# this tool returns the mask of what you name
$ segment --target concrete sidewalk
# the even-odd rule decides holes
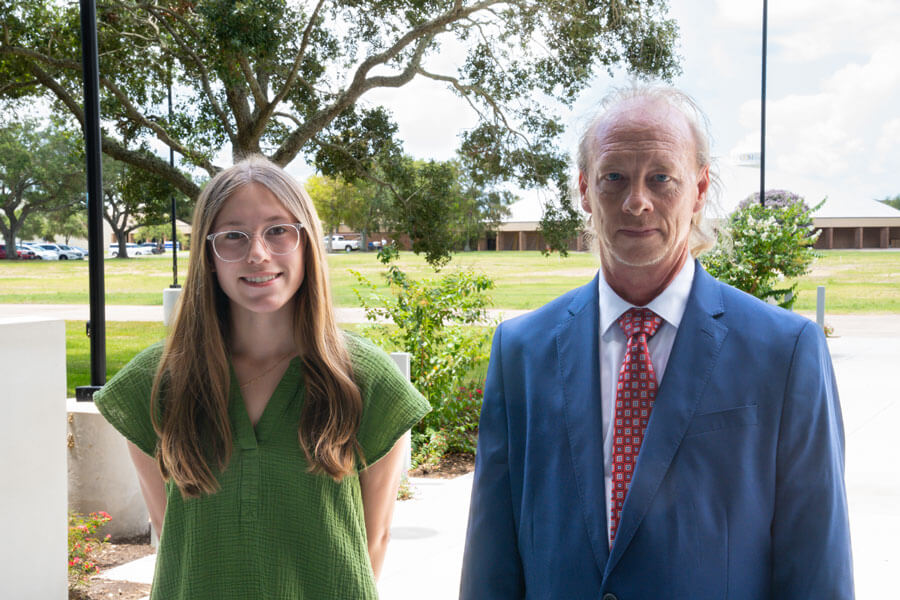
[[[894,574],[900,565],[900,477],[897,436],[900,431],[900,395],[897,376],[900,359],[900,315],[874,316],[830,317],[825,321],[835,327],[836,336],[829,339],[842,403],[846,437],[846,477],[850,512],[857,598],[861,600],[878,600],[897,595],[897,587]],[[392,529],[393,539],[389,547],[379,589],[384,600],[411,600],[426,597],[432,600],[456,599],[457,594],[472,474],[451,480],[411,479],[417,494],[413,500],[397,503]],[[152,578],[153,556],[106,572],[103,576],[147,582]]]

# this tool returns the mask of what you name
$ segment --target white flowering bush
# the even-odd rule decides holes
[[[809,267],[817,255],[813,247],[820,232],[813,229],[811,213],[820,207],[822,202],[810,209],[799,195],[781,190],[766,191],[766,205],[759,205],[757,193],[743,201],[731,215],[720,232],[717,245],[700,259],[707,271],[718,279],[766,301],[771,300],[785,308],[791,308],[796,298],[796,283],[787,287],[785,280],[801,276],[809,272]]]

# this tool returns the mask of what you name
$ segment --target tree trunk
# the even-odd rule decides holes
[[[114,232],[117,239],[118,247],[117,253],[118,255],[117,257],[121,259],[128,258],[126,242],[127,242],[127,237],[124,231],[117,230]]]
[[[15,260],[18,258],[16,250],[15,239],[15,235],[10,231],[7,235],[5,231],[4,240],[6,250],[6,260]]]

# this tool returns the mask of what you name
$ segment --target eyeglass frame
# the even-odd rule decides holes
[[[249,254],[252,247],[253,238],[260,238],[266,251],[275,256],[284,256],[296,251],[300,244],[301,239],[301,235],[305,228],[304,223],[275,223],[264,228],[261,233],[255,233],[251,234],[242,230],[233,229],[212,233],[205,237],[211,244],[215,256],[224,262],[233,263],[245,260]],[[229,233],[240,233],[248,238],[247,252],[240,258],[230,260],[222,257],[216,249],[215,238],[221,235]],[[284,227],[289,226],[295,229],[297,233],[297,243],[291,250],[282,253],[274,252],[269,246],[264,236],[267,231],[274,227]]]

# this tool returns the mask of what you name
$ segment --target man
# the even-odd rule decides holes
[[[839,402],[824,336],[813,322],[762,302],[712,279],[692,256],[709,247],[713,238],[703,234],[702,211],[711,186],[709,146],[701,114],[689,98],[673,89],[645,87],[618,92],[588,129],[579,148],[579,187],[583,208],[588,211],[602,269],[592,282],[527,315],[503,323],[495,333],[484,398],[461,587],[463,600],[536,599],[841,599],[853,597],[849,533],[843,473],[844,442]]]

